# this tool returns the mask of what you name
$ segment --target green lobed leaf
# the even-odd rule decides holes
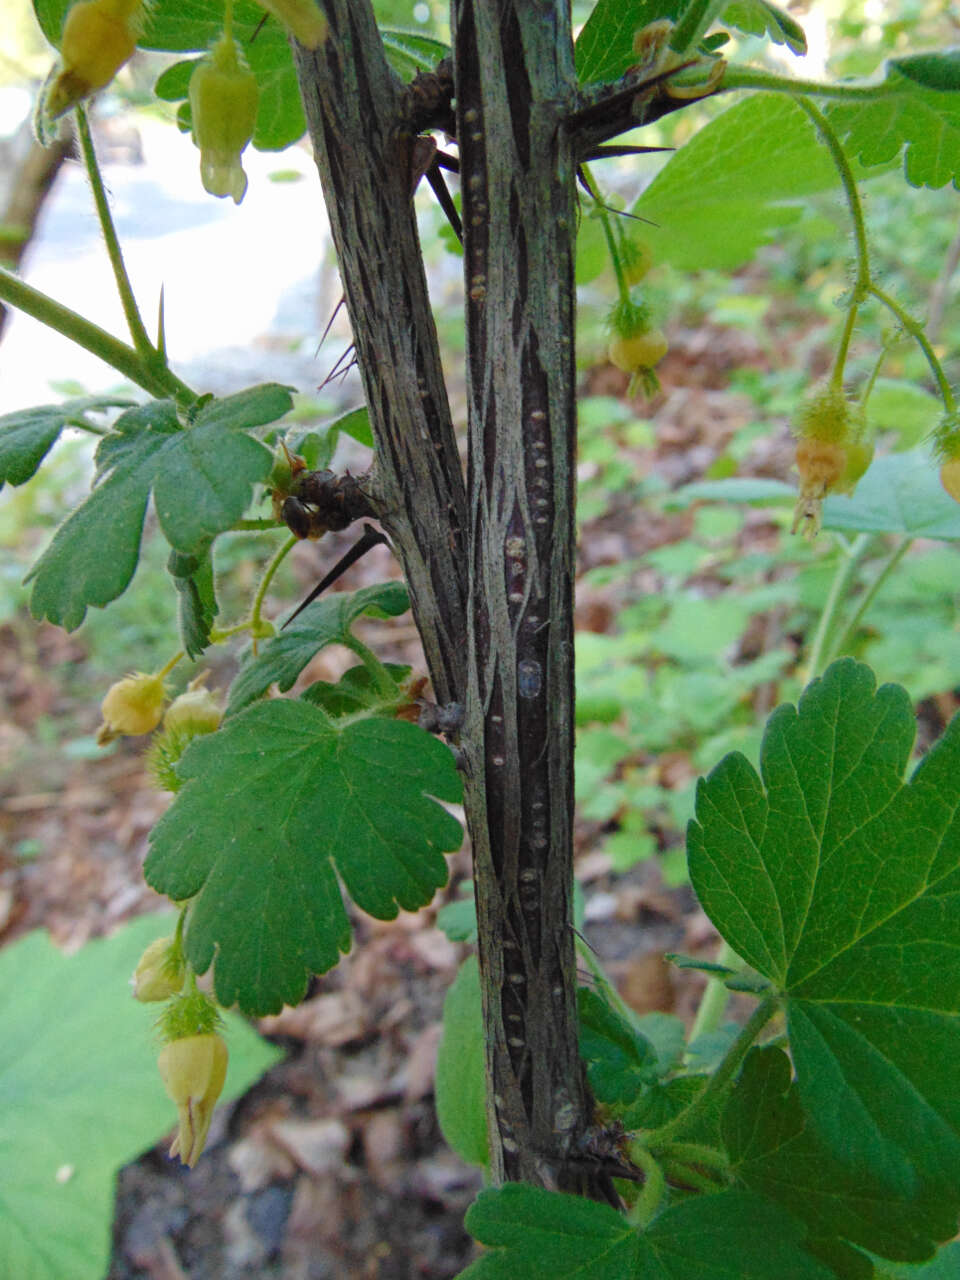
[[[836,101],[826,109],[831,124],[840,136],[850,154],[866,166],[889,163],[902,155],[905,177],[911,185],[938,188],[950,182],[960,188],[960,48],[926,53],[887,60],[885,67],[885,77],[872,96],[853,101]]]
[[[837,1160],[820,1141],[802,1107],[787,1055],[779,1049],[769,1048],[750,1052],[722,1116],[722,1135],[736,1176],[744,1186],[781,1204],[805,1221],[811,1234],[820,1240],[837,1237],[886,1258],[919,1262],[932,1256],[937,1241],[950,1238],[956,1231],[956,1216],[939,1199],[927,1204],[917,1195],[898,1196],[872,1177],[869,1170],[854,1170]]]
[[[0,950],[0,1097],[4,1102],[0,1133],[0,1276],[21,1280],[101,1280],[109,1267],[117,1169],[151,1147],[174,1127],[176,1116],[155,1067],[154,1012],[130,999],[129,978],[144,948],[160,935],[174,931],[175,915],[152,915],[136,919],[107,939],[91,942],[74,955],[63,955],[39,930]],[[225,1015],[230,1061],[223,1099],[238,1097],[280,1056],[239,1017]]]
[[[487,1130],[485,1057],[479,970],[476,956],[470,956],[462,964],[445,998],[443,1012],[443,1033],[437,1055],[435,1090],[437,1118],[447,1144],[467,1163],[485,1166],[489,1159],[489,1143]]]
[[[772,1204],[746,1192],[732,1191],[697,1198],[667,1209],[642,1233],[607,1205],[522,1184],[512,1184],[482,1192],[468,1211],[465,1226],[489,1251],[460,1274],[460,1280],[574,1280],[625,1280],[628,1276],[649,1280],[805,1280],[835,1280],[835,1276],[803,1249],[803,1229],[797,1221]]]
[[[353,592],[339,592],[319,598],[301,613],[290,628],[262,644],[258,656],[247,655],[231,686],[227,714],[232,715],[260,697],[275,682],[284,693],[292,687],[300,673],[317,652],[327,644],[343,641],[355,620],[363,613],[379,611],[388,616],[398,616],[409,608],[409,597],[403,584],[396,581],[375,585]]]
[[[185,785],[153,831],[144,874],[151,885],[175,900],[193,898],[186,935],[187,954],[199,973],[215,960],[215,989],[221,1003],[261,1015],[303,998],[309,976],[330,969],[350,946],[350,927],[341,895],[340,880],[358,907],[379,919],[395,919],[398,909],[415,910],[426,904],[448,876],[443,854],[460,847],[461,824],[435,801],[458,802],[462,788],[450,749],[411,723],[373,719],[336,724],[308,703],[279,699],[245,709],[217,732],[192,742],[177,767]]]
[[[579,1036],[580,1053],[587,1063],[590,1083],[598,1102],[613,1105],[632,1102],[645,1086],[654,1083],[660,1074],[657,1054],[648,1041],[641,1035],[596,991],[581,986],[578,990]]]
[[[46,618],[73,631],[83,620],[88,606],[104,606],[127,589],[136,567],[148,499],[152,491],[160,527],[174,550],[193,555],[204,552],[214,537],[241,517],[249,501],[253,484],[266,478],[272,463],[270,451],[243,430],[272,421],[290,408],[289,390],[271,384],[206,404],[188,429],[182,428],[172,401],[156,401],[126,411],[101,440],[96,455],[97,477],[92,493],[59,527],[52,542],[26,578],[35,581],[30,606],[35,618]]]
[[[209,644],[211,630],[218,611],[216,600],[212,553],[208,551],[202,555],[191,556],[172,550],[167,566],[179,595],[178,623],[183,648],[190,659],[196,659]]]
[[[700,901],[717,928],[741,957],[785,992],[790,1043],[803,1106],[834,1156],[902,1196],[917,1190],[960,1206],[960,963],[960,717],[928,752],[906,785],[902,781],[916,732],[909,699],[900,686],[877,687],[870,669],[846,658],[807,688],[797,707],[782,705],[768,721],[761,751],[761,778],[739,752],[726,757],[698,787],[696,816],[688,832],[689,871]]]
[[[116,407],[128,407],[133,403],[130,399],[107,396],[71,399],[59,405],[46,405],[17,411],[0,417],[0,488],[7,482],[16,487],[31,479],[65,427],[72,426],[89,428],[88,414]]]
[[[809,195],[836,186],[838,176],[826,149],[818,142],[813,126],[801,108],[783,95],[762,93],[749,96],[707,124],[668,160],[631,211],[657,224],[644,232],[658,261],[669,262],[681,269],[732,269],[750,260],[760,246],[780,236],[784,228],[802,217]]]

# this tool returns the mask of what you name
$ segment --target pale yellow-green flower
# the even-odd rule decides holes
[[[139,736],[148,733],[157,727],[161,720],[166,696],[162,677],[157,674],[134,673],[113,684],[108,691],[101,705],[103,720],[97,735],[98,745],[105,745],[121,735]]]
[[[218,1034],[212,1033],[177,1039],[166,1045],[159,1055],[158,1067],[168,1094],[177,1106],[179,1123],[178,1132],[170,1148],[170,1156],[178,1155],[184,1164],[192,1168],[203,1151],[215,1106],[226,1077],[228,1057],[226,1044]]]
[[[61,39],[60,63],[46,95],[45,108],[51,119],[59,116],[97,90],[105,87],[134,52],[143,21],[144,7],[142,0],[80,0],[68,10]]]
[[[224,34],[193,70],[189,87],[193,137],[201,153],[201,176],[204,188],[211,194],[220,197],[231,196],[238,205],[246,192],[247,178],[241,163],[241,155],[252,137],[256,118],[259,92],[255,75],[246,65],[233,38]]]

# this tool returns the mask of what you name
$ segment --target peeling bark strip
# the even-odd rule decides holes
[[[449,411],[412,204],[415,134],[410,119],[417,104],[388,66],[368,0],[324,0],[330,37],[314,54],[295,45],[297,68],[313,147],[338,256],[377,452],[372,498],[402,561],[438,702],[461,700],[465,686],[466,562],[464,543],[466,504],[461,467]]]
[[[455,83],[465,245],[470,436],[468,682],[465,729],[467,811],[474,848],[488,1074],[488,1106],[493,1178],[588,1191],[575,1155],[589,1120],[590,1101],[578,1052],[572,910],[574,457],[573,269],[576,159],[572,137],[562,126],[576,90],[568,7],[560,0],[453,0]]]

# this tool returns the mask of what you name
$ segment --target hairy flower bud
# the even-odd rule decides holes
[[[137,736],[151,732],[162,719],[165,694],[162,676],[155,674],[135,673],[113,684],[108,691],[101,705],[103,720],[97,735],[98,745],[105,745],[121,735]]]
[[[142,24],[144,6],[141,0],[80,0],[68,10],[62,34],[60,66],[47,92],[44,108],[51,118],[57,117],[97,90],[109,84],[120,68],[133,54]]]
[[[220,197],[231,196],[238,205],[246,192],[247,179],[241,164],[241,155],[253,135],[259,95],[256,77],[245,64],[234,40],[225,34],[214,45],[207,56],[198,63],[191,76],[189,91],[194,141],[201,151],[201,175],[204,188],[211,194]]]
[[[182,950],[173,936],[165,936],[156,940],[147,947],[136,967],[132,981],[134,998],[142,1002],[156,1002],[165,1000],[177,994],[182,988],[185,972]]]
[[[188,688],[173,701],[163,717],[163,726],[165,731],[174,731],[183,734],[189,738],[214,731],[219,727],[223,714],[223,710],[217,697],[197,681],[193,681]]]
[[[168,1094],[177,1106],[179,1122],[178,1132],[170,1148],[170,1156],[179,1155],[184,1164],[193,1167],[203,1150],[215,1106],[225,1081],[228,1057],[227,1047],[220,1036],[214,1033],[186,1037],[172,1041],[161,1052],[158,1059],[158,1067]]]
[[[318,48],[326,39],[328,29],[327,20],[315,0],[259,0],[260,6],[284,23],[301,45],[312,50]]]

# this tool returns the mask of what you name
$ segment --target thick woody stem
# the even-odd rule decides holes
[[[388,67],[368,0],[327,0],[324,6],[331,30],[326,43],[314,52],[294,48],[310,133],[339,261],[376,447],[376,470],[370,496],[401,558],[437,699],[444,703],[462,698],[465,685],[466,580],[464,535],[466,504],[462,471],[449,411],[422,262],[413,205],[417,101]]]
[[[465,247],[468,358],[470,599],[466,717],[461,739],[466,758],[466,804],[474,851],[488,1074],[492,1177],[595,1193],[577,1160],[592,1108],[578,1053],[574,940],[572,925],[574,448],[573,270],[576,155],[564,123],[575,89],[573,54],[567,4],[514,0],[454,0],[455,76]]]

